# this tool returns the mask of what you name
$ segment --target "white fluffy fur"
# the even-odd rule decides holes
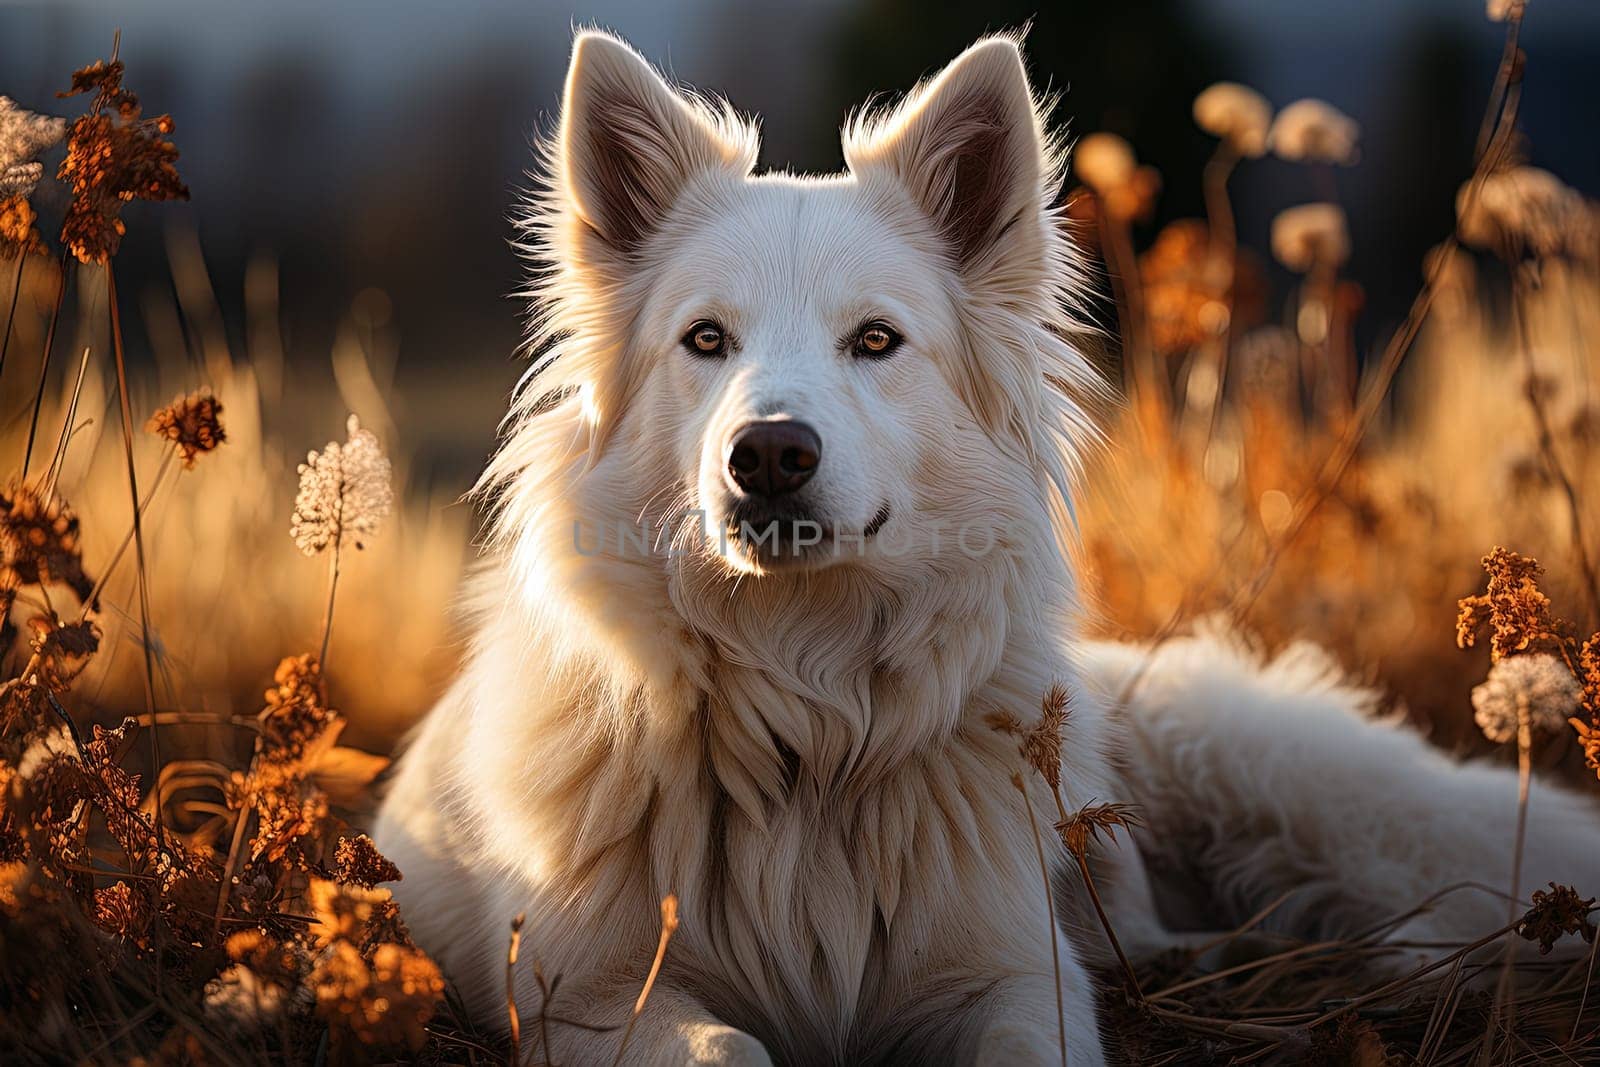
[[[1366,694],[1340,686],[1306,654],[1260,666],[1219,640],[1167,644],[1141,676],[1128,713],[1109,714],[1105,697],[1134,678],[1141,651],[1074,640],[1077,600],[1066,556],[1069,478],[1089,429],[1081,404],[1094,378],[1066,340],[1076,267],[1049,206],[1060,166],[1012,38],[984,39],[896,108],[860,118],[845,131],[846,174],[822,178],[754,174],[756,131],[727,108],[676,91],[615,37],[579,34],[545,190],[531,205],[526,241],[543,268],[533,284],[536,330],[550,344],[523,386],[484,486],[494,502],[492,533],[472,592],[473,633],[467,666],[402,757],[375,834],[407,876],[396,890],[412,929],[487,1023],[504,1018],[507,923],[525,910],[524,955],[562,979],[552,1013],[604,1025],[626,1019],[656,943],[660,897],[677,893],[683,920],[629,1050],[636,1063],[1056,1062],[1058,1033],[1048,914],[1032,835],[1012,775],[1022,769],[1015,743],[983,722],[996,710],[1031,719],[1052,682],[1074,692],[1062,761],[1069,803],[1121,798],[1144,806],[1151,827],[1141,843],[1160,872],[1204,872],[1222,924],[1291,888],[1303,895],[1286,913],[1293,932],[1333,932],[1406,907],[1453,880],[1505,885],[1515,784],[1503,771],[1452,766],[1408,732],[1368,722]],[[680,535],[671,554],[624,543],[579,548],[573,529],[610,530],[696,506],[719,523],[731,505],[723,470],[729,433],[746,419],[776,414],[807,420],[826,444],[805,502],[855,550],[784,564]],[[1539,787],[1523,886],[1553,878],[1600,884],[1600,835],[1585,804]],[[1104,1061],[1087,967],[1105,953],[1065,873],[1059,931],[1071,1063]],[[1135,851],[1108,855],[1107,886],[1124,939],[1147,949],[1168,943]],[[1438,937],[1472,937],[1502,921],[1503,905],[1454,895],[1419,924]],[[565,1064],[610,1063],[616,1041],[553,1023],[548,1057]],[[906,341],[887,361],[854,360],[838,340],[870,318],[893,322]],[[701,318],[716,318],[735,340],[722,360],[690,356],[678,340]],[[525,1019],[539,1008],[527,967],[518,990]],[[877,540],[859,536],[885,505],[891,518]],[[1037,811],[1054,808],[1036,775],[1027,776]]]

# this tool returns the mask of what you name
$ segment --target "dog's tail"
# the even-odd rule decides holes
[[[1388,942],[1458,946],[1488,935],[1508,923],[1518,808],[1518,775],[1509,767],[1453,760],[1396,719],[1380,720],[1374,692],[1349,684],[1326,653],[1302,644],[1267,661],[1216,629],[1149,648],[1095,643],[1085,646],[1083,669],[1088,686],[1104,694],[1126,740],[1124,776],[1129,800],[1143,810],[1144,826],[1137,837],[1160,903],[1183,923],[1231,928],[1282,897],[1265,927],[1305,938],[1345,938],[1379,931]],[[1582,896],[1600,896],[1600,808],[1589,798],[1538,779],[1532,785],[1515,911],[1548,882],[1573,885]],[[1450,949],[1416,949],[1419,956]]]

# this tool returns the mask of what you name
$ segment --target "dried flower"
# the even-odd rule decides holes
[[[371,838],[363,833],[354,837],[341,837],[336,854],[337,873],[339,881],[360,887],[371,888],[382,882],[398,881],[402,878],[399,869],[379,852]]]
[[[336,941],[345,941],[359,946],[368,940],[368,926],[385,906],[392,902],[392,895],[385,889],[342,884],[315,876],[310,882],[308,897],[314,918],[310,932],[318,944],[329,945]]]
[[[35,486],[15,482],[4,492],[0,492],[0,584],[36,585],[48,582],[58,582],[68,585],[81,600],[86,600],[94,587],[82,568],[78,517],[60,496],[42,497]]]
[[[1578,706],[1581,696],[1580,684],[1561,660],[1549,654],[1537,653],[1505,657],[1492,666],[1485,681],[1473,689],[1472,696],[1476,723],[1491,742],[1504,743],[1516,737],[1520,720],[1525,718],[1534,730],[1553,733],[1561,729]]]
[[[68,151],[57,178],[69,184],[72,197],[62,228],[62,241],[81,263],[105,263],[115,253],[126,230],[120,216],[123,206],[134,199],[157,201],[188,199],[189,193],[176,171],[177,148],[167,139],[175,127],[169,115],[144,119],[138,97],[120,85],[125,66],[119,61],[99,61],[74,73],[68,96],[91,91],[96,93],[88,111],[73,122],[68,133]]]
[[[1491,21],[1502,22],[1507,21],[1514,17],[1521,18],[1525,10],[1526,0],[1487,0],[1486,9],[1487,16]]]
[[[352,945],[340,941],[326,953],[311,976],[319,1014],[338,1034],[347,1034],[366,1047],[419,1049],[427,1038],[426,1027],[443,999],[444,981],[437,965],[418,949],[396,944],[379,945],[369,964]]]
[[[22,253],[36,254],[44,251],[45,247],[35,225],[37,217],[26,197],[18,195],[0,201],[0,254],[10,258]]]
[[[1082,860],[1086,855],[1090,845],[1098,841],[1102,833],[1113,839],[1118,828],[1130,831],[1140,823],[1136,811],[1128,805],[1112,804],[1087,805],[1056,824],[1055,828],[1068,852]]]
[[[1356,122],[1325,101],[1308,98],[1294,102],[1280,111],[1268,134],[1268,145],[1274,153],[1286,160],[1351,165],[1357,161],[1360,127]]]
[[[1125,221],[1146,217],[1153,207],[1160,188],[1160,176],[1154,168],[1137,164],[1131,146],[1118,135],[1103,132],[1087,135],[1074,148],[1073,165],[1081,180],[1095,192],[1106,214],[1114,220]]]
[[[1265,153],[1272,116],[1271,104],[1261,94],[1241,84],[1230,82],[1219,82],[1202,91],[1193,102],[1193,114],[1197,125],[1203,130],[1219,138],[1240,156],[1256,159]]]
[[[32,113],[19,107],[11,97],[0,95],[0,200],[18,197],[25,199],[31,195],[43,173],[43,166],[35,160],[39,154],[58,143],[66,133],[66,120]]]
[[[38,658],[39,667],[52,689],[59,690],[66,688],[86,666],[89,660],[99,648],[100,632],[93,622],[86,620],[69,623],[53,622],[40,616],[30,620],[30,626],[36,631],[31,644]]]
[[[266,706],[259,717],[263,731],[261,757],[264,762],[291,763],[302,759],[310,746],[328,731],[338,714],[328,707],[322,695],[322,678],[320,666],[315,656],[303,654],[284,658],[275,670],[273,687],[265,692]]]
[[[1480,180],[1473,195],[1474,180],[1463,184],[1457,192],[1456,207],[1460,239],[1475,246],[1516,253],[1526,249],[1544,257],[1571,251],[1577,255],[1594,251],[1585,243],[1593,237],[1592,211],[1583,196],[1546,170],[1529,166],[1519,166],[1492,172]]]
[[[192,469],[198,455],[212,451],[227,439],[220,420],[222,406],[216,398],[208,393],[201,392],[178,397],[170,404],[157,410],[146,424],[146,431],[175,443],[186,469]]]
[[[235,963],[205,985],[204,996],[204,1013],[216,1025],[257,1029],[278,1019],[282,1015],[287,997],[281,986],[264,980],[248,967]]]
[[[147,948],[151,921],[149,896],[132,888],[126,881],[119,880],[108,886],[94,891],[94,920],[99,927],[120,940]]]
[[[1586,765],[1600,776],[1600,633],[1595,633],[1583,644],[1579,660],[1579,671],[1582,688],[1581,700],[1589,721],[1576,718],[1570,720],[1585,754]]]
[[[1073,166],[1080,179],[1091,188],[1102,195],[1127,184],[1133,179],[1137,164],[1132,148],[1126,140],[1113,133],[1099,132],[1087,135],[1078,142],[1073,151]]]
[[[60,725],[36,737],[23,752],[16,766],[16,775],[25,781],[35,778],[55,760],[65,760],[75,763],[80,762],[80,755],[75,741],[66,725]]]
[[[1587,917],[1596,902],[1594,898],[1581,898],[1573,887],[1550,882],[1550,891],[1535,890],[1532,895],[1532,906],[1515,927],[1517,934],[1527,940],[1539,942],[1541,954],[1548,954],[1557,940],[1566,935],[1581,934],[1587,943],[1593,943],[1597,933],[1595,924]]]
[[[1062,730],[1069,716],[1070,694],[1064,686],[1057,684],[1051,686],[1043,697],[1039,719],[1031,726],[1024,726],[1020,720],[1008,712],[996,712],[986,719],[991,728],[1018,738],[1020,751],[1025,761],[1037,771],[1054,789],[1059,788],[1061,781],[1061,764]]]
[[[1481,562],[1489,577],[1485,593],[1462,598],[1458,603],[1457,640],[1459,648],[1472,647],[1480,630],[1487,624],[1492,629],[1491,659],[1497,661],[1505,656],[1524,651],[1537,644],[1559,643],[1558,623],[1550,613],[1550,600],[1538,589],[1537,580],[1543,570],[1537,561],[1497,546]]]
[[[1344,211],[1333,203],[1309,203],[1286,209],[1274,218],[1271,229],[1271,244],[1274,254],[1287,268],[1304,273],[1318,267],[1338,268],[1347,260],[1350,252],[1350,242]]]
[[[360,428],[357,417],[351,414],[347,423],[348,439],[343,445],[331,441],[322,452],[309,452],[307,462],[299,466],[300,482],[290,534],[305,555],[314,555],[333,545],[341,548],[348,542],[361,549],[365,538],[375,534],[380,522],[392,508],[391,465],[373,433]]]

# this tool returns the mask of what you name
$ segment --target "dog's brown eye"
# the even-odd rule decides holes
[[[697,354],[707,356],[718,356],[725,354],[726,336],[722,328],[715,323],[707,320],[703,320],[695,323],[684,337],[683,342],[688,349]]]
[[[855,347],[858,355],[873,358],[880,358],[888,355],[899,345],[901,338],[893,329],[881,322],[873,322],[864,326],[858,334]]]

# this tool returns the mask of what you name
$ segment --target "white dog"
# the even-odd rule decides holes
[[[1294,890],[1278,917],[1296,935],[1352,932],[1463,880],[1506,888],[1516,806],[1514,775],[1449,763],[1409,732],[1369,721],[1369,701],[1307,652],[1262,666],[1223,641],[1194,637],[1145,652],[1075,639],[1069,480],[1089,428],[1090,369],[1067,341],[1077,268],[1052,207],[1062,164],[1011,37],[983,39],[895,108],[860,116],[845,129],[843,175],[756,174],[757,130],[723,105],[676,90],[616,37],[585,31],[576,40],[547,186],[527,220],[538,334],[550,342],[511,413],[507,440],[484,478],[495,507],[465,671],[413,738],[380,817],[376,839],[406,874],[397,891],[412,929],[486,1023],[505,1019],[508,923],[526,911],[523,953],[561,980],[549,1014],[601,1026],[627,1020],[658,941],[659,900],[676,893],[682,921],[628,1048],[629,1063],[1059,1063],[1056,940],[1070,1063],[1104,1063],[1089,967],[1105,960],[1104,939],[1047,824],[1045,850],[1062,883],[1054,932],[1018,772],[1042,822],[1056,812],[1048,787],[988,720],[1003,712],[1031,722],[1052,684],[1071,692],[1061,760],[1068,805],[1117,799],[1144,809],[1140,846],[1105,851],[1096,874],[1121,940],[1135,952],[1168,946],[1143,865],[1193,880],[1188,894],[1221,927]],[[1537,787],[1521,887],[1553,880],[1600,887],[1600,830],[1580,798]],[[1468,941],[1505,923],[1506,902],[1491,892],[1457,892],[1395,934],[1404,942]],[[548,1059],[571,1065],[611,1063],[619,1038],[552,1021]],[[525,962],[518,992],[524,1020],[540,1008]],[[1124,685],[1134,694],[1128,711],[1107,710]]]

